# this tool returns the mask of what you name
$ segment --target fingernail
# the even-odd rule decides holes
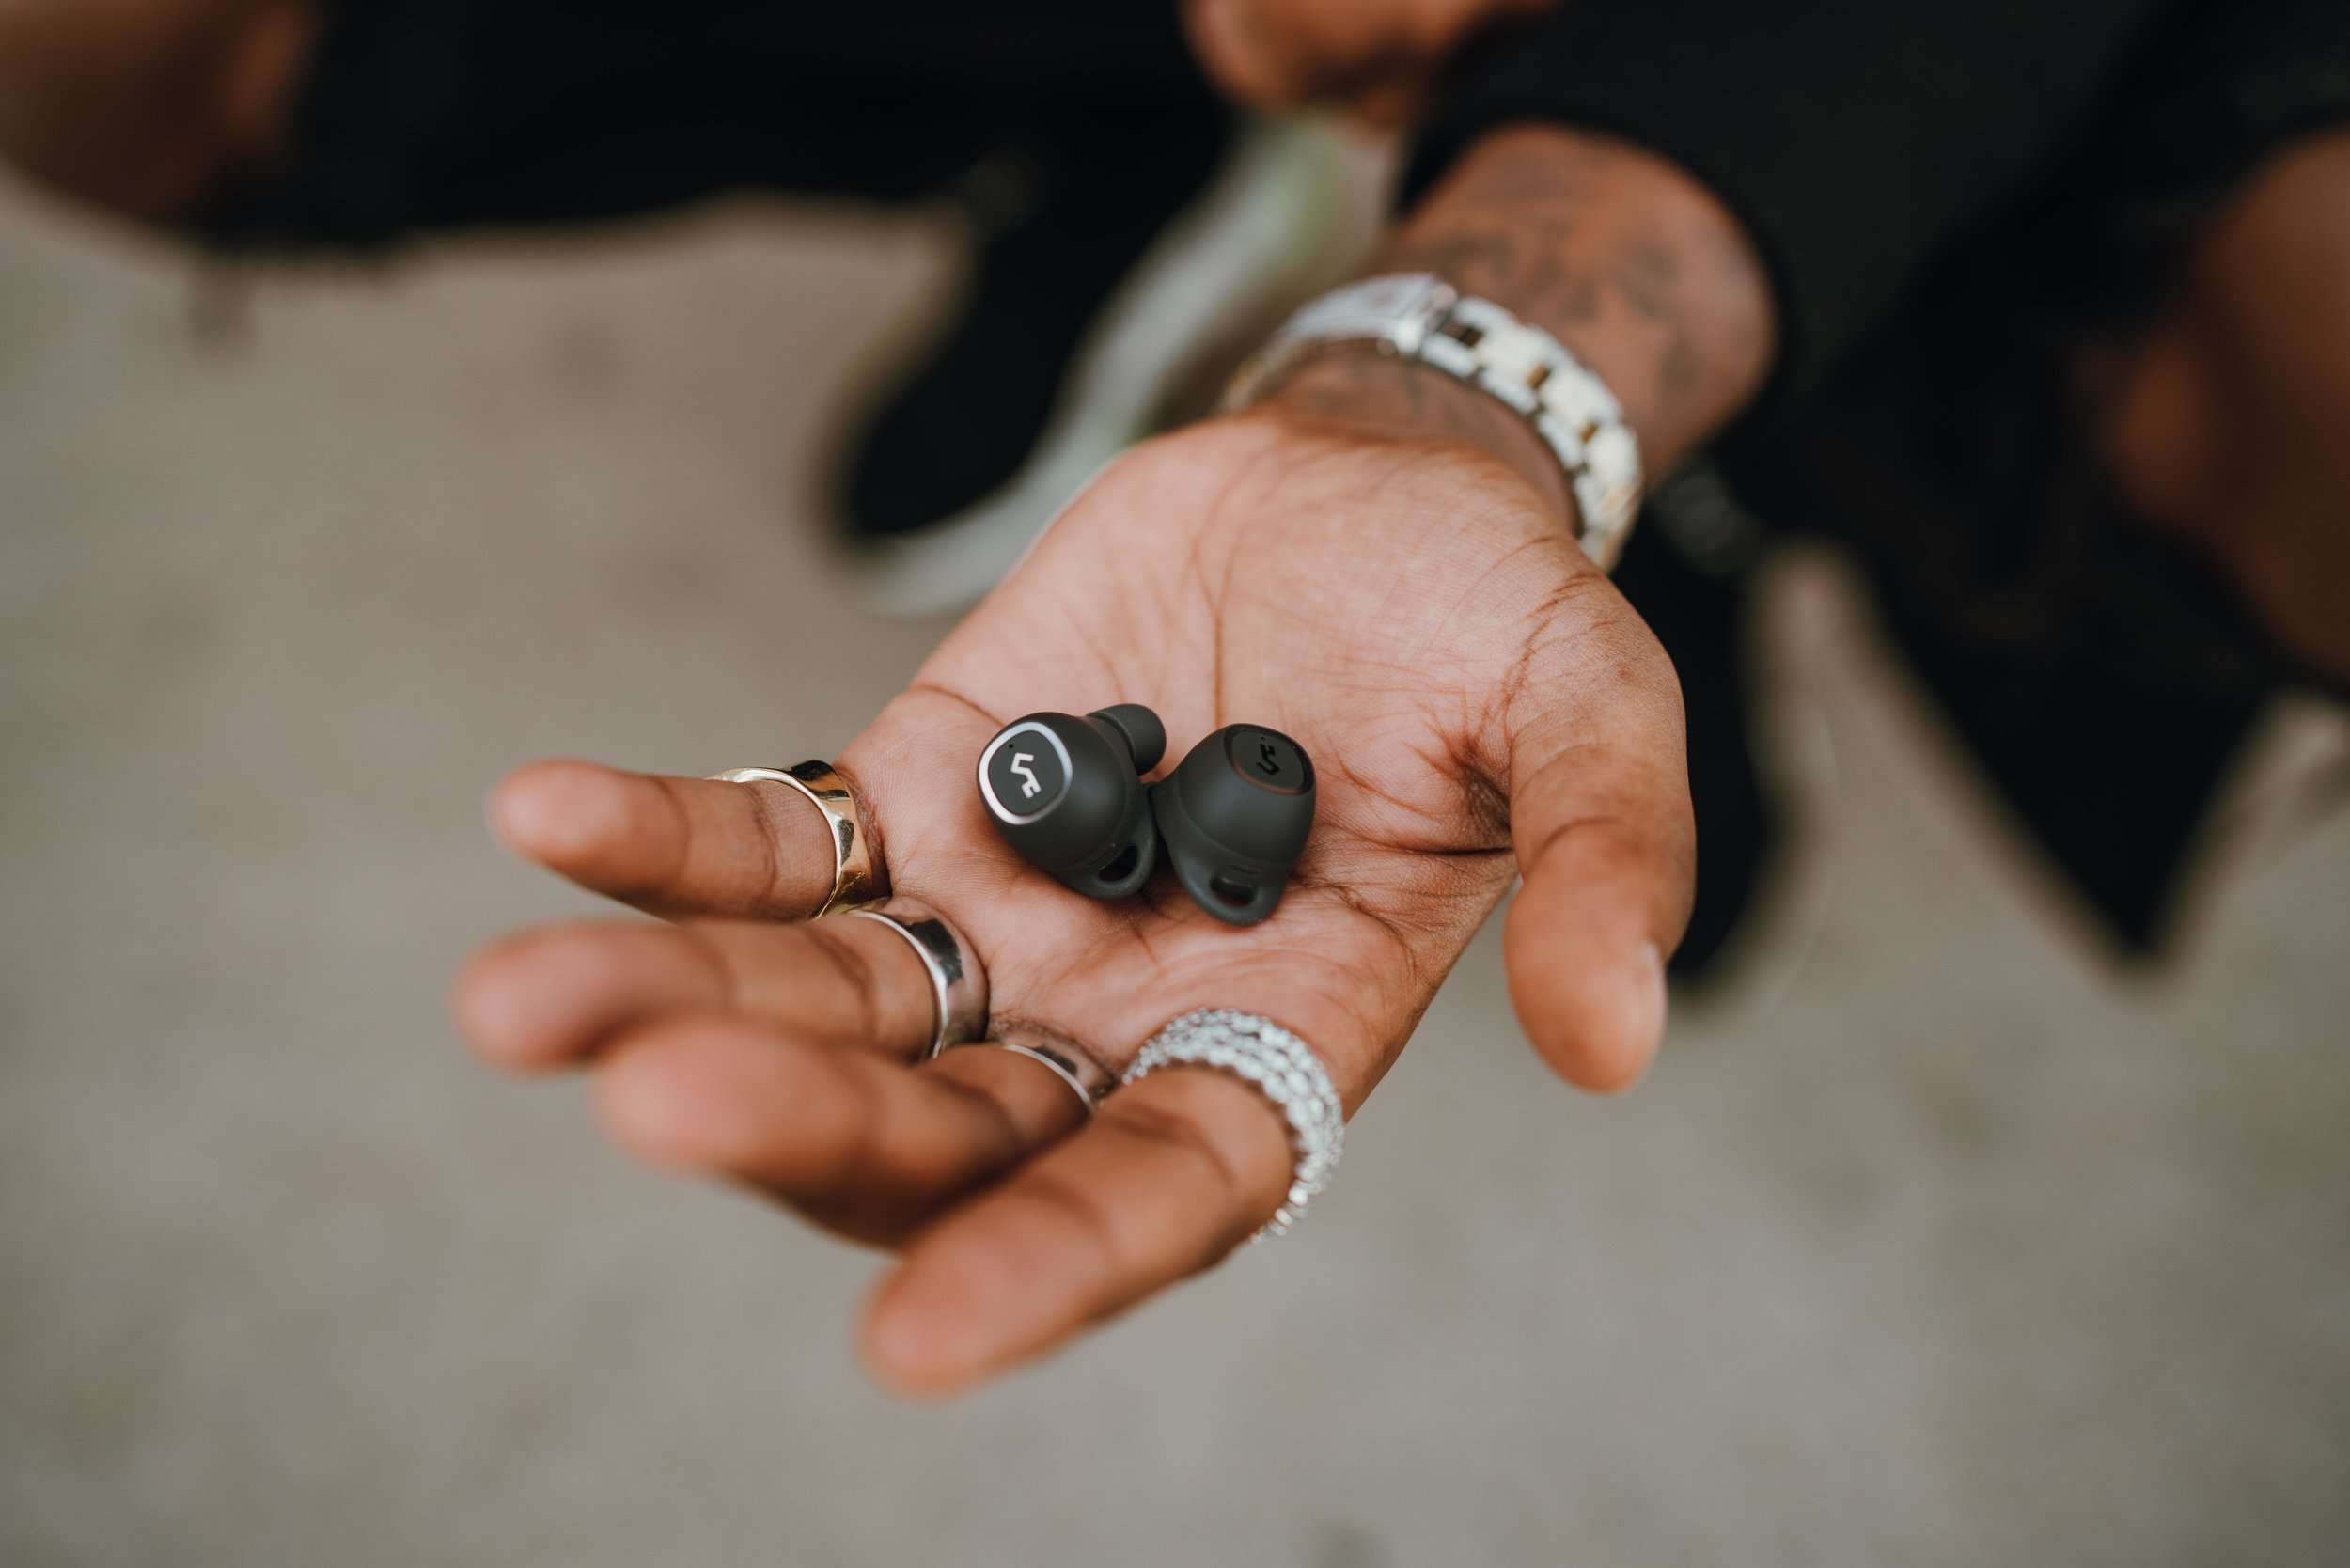
[[[494,845],[509,856],[518,860],[525,858],[508,833],[500,811],[500,797],[503,785],[493,785],[485,793],[482,799],[483,821],[489,836]]]
[[[572,856],[592,848],[603,835],[604,823],[597,820],[597,811],[612,805],[604,780],[589,766],[566,762],[541,762],[511,774],[492,791],[486,810],[493,836],[512,855],[528,862],[543,864]]]
[[[1668,990],[1664,957],[1657,943],[1648,942],[1642,949],[1648,995],[1646,1005],[1651,1022],[1650,1038],[1653,1043],[1660,1042],[1666,1026],[1668,1005]]]
[[[969,1378],[970,1369],[982,1361],[970,1346],[952,1345],[953,1327],[926,1321],[923,1313],[896,1306],[885,1299],[869,1313],[862,1335],[864,1358],[871,1372],[900,1395],[935,1401],[958,1391]]]
[[[1625,995],[1624,1037],[1632,1051],[1626,1064],[1630,1070],[1618,1090],[1632,1089],[1643,1078],[1662,1041],[1668,1011],[1668,991],[1662,950],[1653,942],[1641,946]]]

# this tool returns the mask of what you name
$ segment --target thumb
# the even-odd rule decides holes
[[[1509,787],[1512,839],[1524,883],[1505,919],[1504,950],[1512,1005],[1534,1046],[1562,1076],[1587,1090],[1614,1091],[1636,1083],[1654,1055],[1666,1019],[1664,961],[1680,940],[1694,892],[1695,849],[1680,689],[1668,658],[1628,606],[1609,590],[1606,617],[1533,651],[1508,706]]]

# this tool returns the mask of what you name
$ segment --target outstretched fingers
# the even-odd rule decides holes
[[[674,926],[586,921],[523,934],[483,953],[460,980],[455,1004],[460,1027],[485,1058],[514,1071],[587,1067],[613,1139],[652,1164],[749,1184],[852,1238],[885,1245],[1073,1129],[1087,1113],[1075,1091],[1047,1067],[1009,1051],[956,1048],[914,1066],[937,1028],[932,981],[905,941],[877,921],[834,918],[792,924],[703,920]]]

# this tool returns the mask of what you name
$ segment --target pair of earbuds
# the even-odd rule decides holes
[[[981,753],[978,772],[981,800],[1000,834],[1022,857],[1080,894],[1111,902],[1139,892],[1164,853],[1189,896],[1212,917],[1234,926],[1254,924],[1272,915],[1311,827],[1315,799],[1313,768],[1302,746],[1276,730],[1247,724],[1228,725],[1198,743],[1167,777],[1146,786],[1141,780],[1163,760],[1167,743],[1163,723],[1147,706],[1124,703],[1084,715],[1035,713],[1002,729]]]

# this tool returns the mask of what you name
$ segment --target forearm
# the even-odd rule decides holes
[[[1774,312],[1765,275],[1732,215],[1708,191],[1658,156],[1602,136],[1541,126],[1498,132],[1469,152],[1402,223],[1367,270],[1375,273],[1429,271],[1551,333],[1611,386],[1637,437],[1652,483],[1705,444],[1754,399],[1771,368]],[[1331,354],[1300,370],[1276,400],[1292,416],[1360,433],[1446,437],[1476,446],[1510,463],[1561,510],[1571,505],[1559,464],[1528,424],[1497,401],[1436,371],[1363,353]]]
[[[2104,436],[2111,474],[2131,510],[2205,553],[2227,572],[2267,631],[2301,660],[2337,683],[2350,682],[2350,361],[2340,346],[2350,339],[2350,129],[2300,141],[2268,160],[2213,220],[2184,265],[2175,296],[2124,371],[2108,410]]]

